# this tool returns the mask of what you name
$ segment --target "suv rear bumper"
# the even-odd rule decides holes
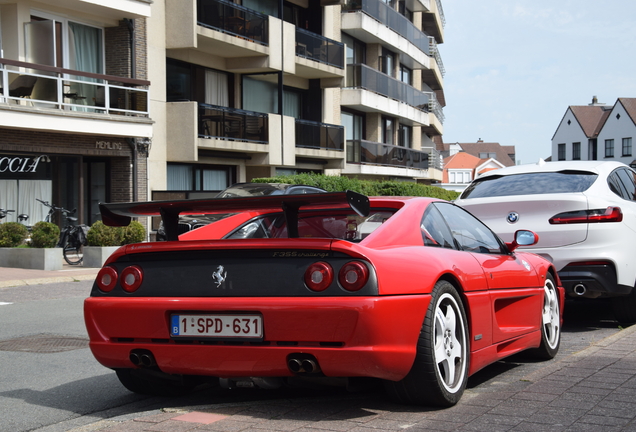
[[[558,273],[567,294],[573,297],[585,297],[594,298],[602,296],[609,297],[626,295],[630,293],[632,286],[618,285],[615,268],[611,263],[605,264],[592,264],[583,266],[579,265],[567,265]]]

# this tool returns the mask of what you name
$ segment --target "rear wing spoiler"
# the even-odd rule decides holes
[[[369,199],[364,195],[349,190],[344,192],[289,195],[274,195],[258,197],[221,198],[190,200],[162,201],[120,203],[100,203],[99,206],[103,223],[109,226],[127,226],[131,221],[133,217],[148,216],[161,216],[168,241],[178,241],[178,229],[179,215],[183,214],[230,213],[252,210],[282,210],[287,222],[289,237],[298,237],[298,212],[301,207],[309,207],[316,209],[347,205],[361,216],[368,216],[370,209]]]

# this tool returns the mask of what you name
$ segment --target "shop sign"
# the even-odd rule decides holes
[[[8,156],[0,157],[0,173],[10,172],[11,173],[35,173],[40,160],[44,158],[46,162],[51,162],[47,155],[41,155],[36,157],[22,157],[16,156],[12,157]]]
[[[115,150],[122,150],[123,146],[121,142],[100,141],[96,141],[95,147],[96,149]]]

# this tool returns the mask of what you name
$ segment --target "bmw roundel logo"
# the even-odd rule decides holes
[[[519,220],[519,216],[518,213],[514,212],[510,212],[506,218],[509,223],[515,223]]]

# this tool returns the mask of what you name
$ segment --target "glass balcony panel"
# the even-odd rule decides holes
[[[344,69],[344,44],[324,37],[319,35],[296,27],[296,54],[303,57],[333,66]]]
[[[397,11],[386,4],[378,0],[346,0],[342,10],[357,11],[361,11],[374,18],[384,24],[416,46],[422,51],[430,56],[430,51],[428,37],[425,33],[415,27],[415,25]]]
[[[197,24],[203,26],[241,37],[264,45],[268,45],[268,16],[245,7],[223,0],[197,0]]]
[[[2,83],[9,83],[8,89],[4,89],[5,101],[28,106],[83,112],[93,112],[120,115],[127,115],[148,116],[148,90],[145,85],[140,85],[143,81],[77,71],[54,67],[3,59],[4,64],[0,66],[0,72]]]
[[[429,162],[427,153],[420,151],[403,147],[361,140],[347,140],[347,163],[358,164],[367,164],[419,169],[428,169]]]
[[[433,97],[431,94],[420,91],[411,86],[370,67],[362,64],[347,65],[346,84],[347,88],[359,88],[374,92],[382,95],[405,103],[422,111],[429,112],[429,102]]]
[[[334,125],[304,120],[297,119],[295,127],[296,147],[303,148],[310,148],[331,150],[344,151],[344,127],[339,125]]]
[[[267,114],[260,113],[206,104],[199,104],[199,137],[210,138],[230,139],[260,143],[268,143],[267,118]]]

